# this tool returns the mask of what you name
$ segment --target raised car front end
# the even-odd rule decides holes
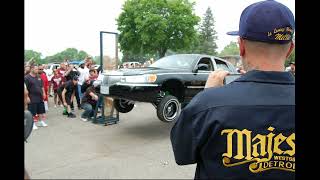
[[[157,97],[157,93],[160,89],[160,85],[156,83],[157,79],[157,74],[148,74],[128,75],[124,75],[123,73],[115,71],[115,72],[104,73],[104,77],[101,84],[100,90],[101,94],[115,98],[131,100],[131,101],[150,102],[154,102]]]

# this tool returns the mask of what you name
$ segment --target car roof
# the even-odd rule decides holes
[[[225,63],[234,67],[235,69],[235,66],[233,64],[226,60],[219,57],[210,55],[202,54],[176,54],[172,55],[169,56],[173,56],[178,55],[185,56],[193,56],[198,58],[209,57],[213,59],[216,59],[221,61]]]
[[[133,62],[123,62],[123,64],[127,64],[136,63],[141,63],[139,62],[135,62],[137,61]]]
[[[223,59],[219,57],[210,55],[202,54],[176,54],[172,55],[169,56],[174,56],[176,56],[174,55],[179,56],[181,55],[186,56],[196,56],[201,58],[204,57],[209,57],[223,61],[229,63],[229,62],[224,59]]]

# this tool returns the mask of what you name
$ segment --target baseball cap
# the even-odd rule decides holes
[[[79,65],[85,64],[85,63],[84,59],[83,61],[81,61]]]
[[[261,1],[250,5],[244,9],[242,13],[240,18],[239,29],[238,31],[233,31],[226,33],[229,35],[237,35],[245,39],[256,41],[271,43],[283,44],[287,43],[291,41],[293,37],[295,26],[294,18],[293,14],[289,8],[282,4],[276,1],[272,0],[268,0],[264,1]]]

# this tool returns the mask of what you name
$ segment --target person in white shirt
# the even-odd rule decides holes
[[[80,99],[82,99],[83,95],[81,91],[81,87],[86,80],[88,79],[89,75],[89,69],[87,67],[87,62],[83,61],[80,64],[79,68],[78,69],[79,73],[80,72],[78,84],[78,88]]]

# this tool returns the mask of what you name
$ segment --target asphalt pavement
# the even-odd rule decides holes
[[[39,129],[33,131],[25,145],[25,166],[32,179],[138,179],[193,179],[196,165],[178,166],[175,162],[170,139],[170,133],[173,123],[165,123],[158,120],[155,109],[151,104],[143,103],[137,103],[135,108],[131,112],[124,114],[120,114],[120,120],[118,124],[106,126],[94,124],[90,122],[83,122],[80,118],[80,114],[83,110],[75,110],[76,118],[70,119],[62,115],[62,107],[54,108],[52,102],[52,98],[49,99],[49,111],[47,114],[47,121],[48,127],[39,127]]]

